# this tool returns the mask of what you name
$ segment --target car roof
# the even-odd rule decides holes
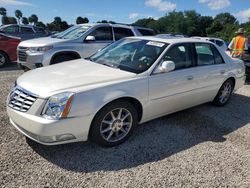
[[[86,26],[90,27],[97,26],[107,26],[118,27],[127,28],[131,28],[133,27],[137,29],[144,29],[152,31],[150,30],[154,31],[152,29],[138,26],[124,24],[116,23],[115,24],[109,23],[88,23],[84,24],[78,24],[74,26]]]
[[[9,24],[7,25],[2,25],[1,28],[4,28],[10,26],[19,26],[32,28],[37,26],[30,25],[16,24]]]
[[[214,40],[218,40],[223,41],[223,40],[219,38],[209,37],[205,37],[204,37],[195,36],[191,38],[194,38],[202,40],[207,40],[211,39]]]
[[[170,44],[179,43],[193,42],[197,42],[199,43],[203,42],[204,44],[204,42],[213,44],[212,42],[208,41],[203,41],[199,39],[191,38],[184,38],[186,37],[180,38],[162,38],[155,36],[137,36],[135,37],[129,37],[127,38],[132,38],[144,40],[150,40],[158,42],[162,42]]]

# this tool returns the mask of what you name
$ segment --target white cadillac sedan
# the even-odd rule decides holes
[[[161,116],[168,114],[210,101],[219,106],[225,105],[229,100],[232,92],[242,86],[245,81],[245,67],[241,61],[232,59],[211,42],[185,38],[173,39],[164,39],[153,37],[133,37],[123,39],[105,48],[86,60],[81,59],[48,67],[37,69],[24,74],[17,79],[15,86],[8,96],[7,111],[12,125],[27,137],[42,144],[51,145],[90,140],[104,146],[115,146],[125,141],[133,132],[137,125]]]

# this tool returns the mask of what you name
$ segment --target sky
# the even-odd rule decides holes
[[[45,23],[52,22],[55,16],[59,16],[70,24],[75,24],[75,21],[78,16],[87,17],[91,23],[103,20],[111,20],[120,23],[132,23],[139,19],[151,17],[157,19],[169,12],[174,10],[178,11],[191,10],[195,10],[202,15],[207,16],[213,16],[223,12],[228,12],[232,14],[242,23],[246,21],[250,18],[250,0],[70,0],[0,0],[0,7],[6,8],[8,16],[14,16],[14,10],[19,9],[23,12],[23,16],[28,17],[32,14],[36,14],[38,16],[39,20]]]

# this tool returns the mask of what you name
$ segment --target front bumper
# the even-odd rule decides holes
[[[19,67],[20,67],[24,69],[32,69],[36,68],[36,64],[41,64],[39,65],[43,64],[44,54],[40,53],[33,53],[35,54],[30,53],[27,51],[23,51],[19,50],[18,53],[18,58],[17,63],[18,61]]]
[[[235,86],[234,89],[235,91],[244,86],[246,80],[246,76],[244,76],[236,78]]]
[[[46,145],[54,145],[70,143],[75,142],[86,141],[88,138],[89,129],[92,121],[92,116],[78,117],[73,117],[60,120],[48,120],[44,118],[17,111],[7,106],[7,112],[9,116],[11,124],[20,132],[29,138],[39,143]]]
[[[52,52],[47,51],[46,53],[42,52],[32,53],[27,50],[22,50],[18,49],[17,51],[18,55],[17,62],[18,63],[20,68],[25,69],[33,69],[49,65],[52,56],[51,54]]]

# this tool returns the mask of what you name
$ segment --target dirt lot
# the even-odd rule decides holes
[[[203,105],[155,120],[139,126],[130,140],[122,145],[114,148],[102,148],[88,142],[57,146],[47,147],[28,141],[10,125],[5,108],[6,96],[15,79],[23,72],[16,69],[14,64],[0,71],[0,165],[0,187],[107,187],[229,187],[250,187],[250,81],[234,94],[229,104],[224,107],[215,107],[210,104]]]

